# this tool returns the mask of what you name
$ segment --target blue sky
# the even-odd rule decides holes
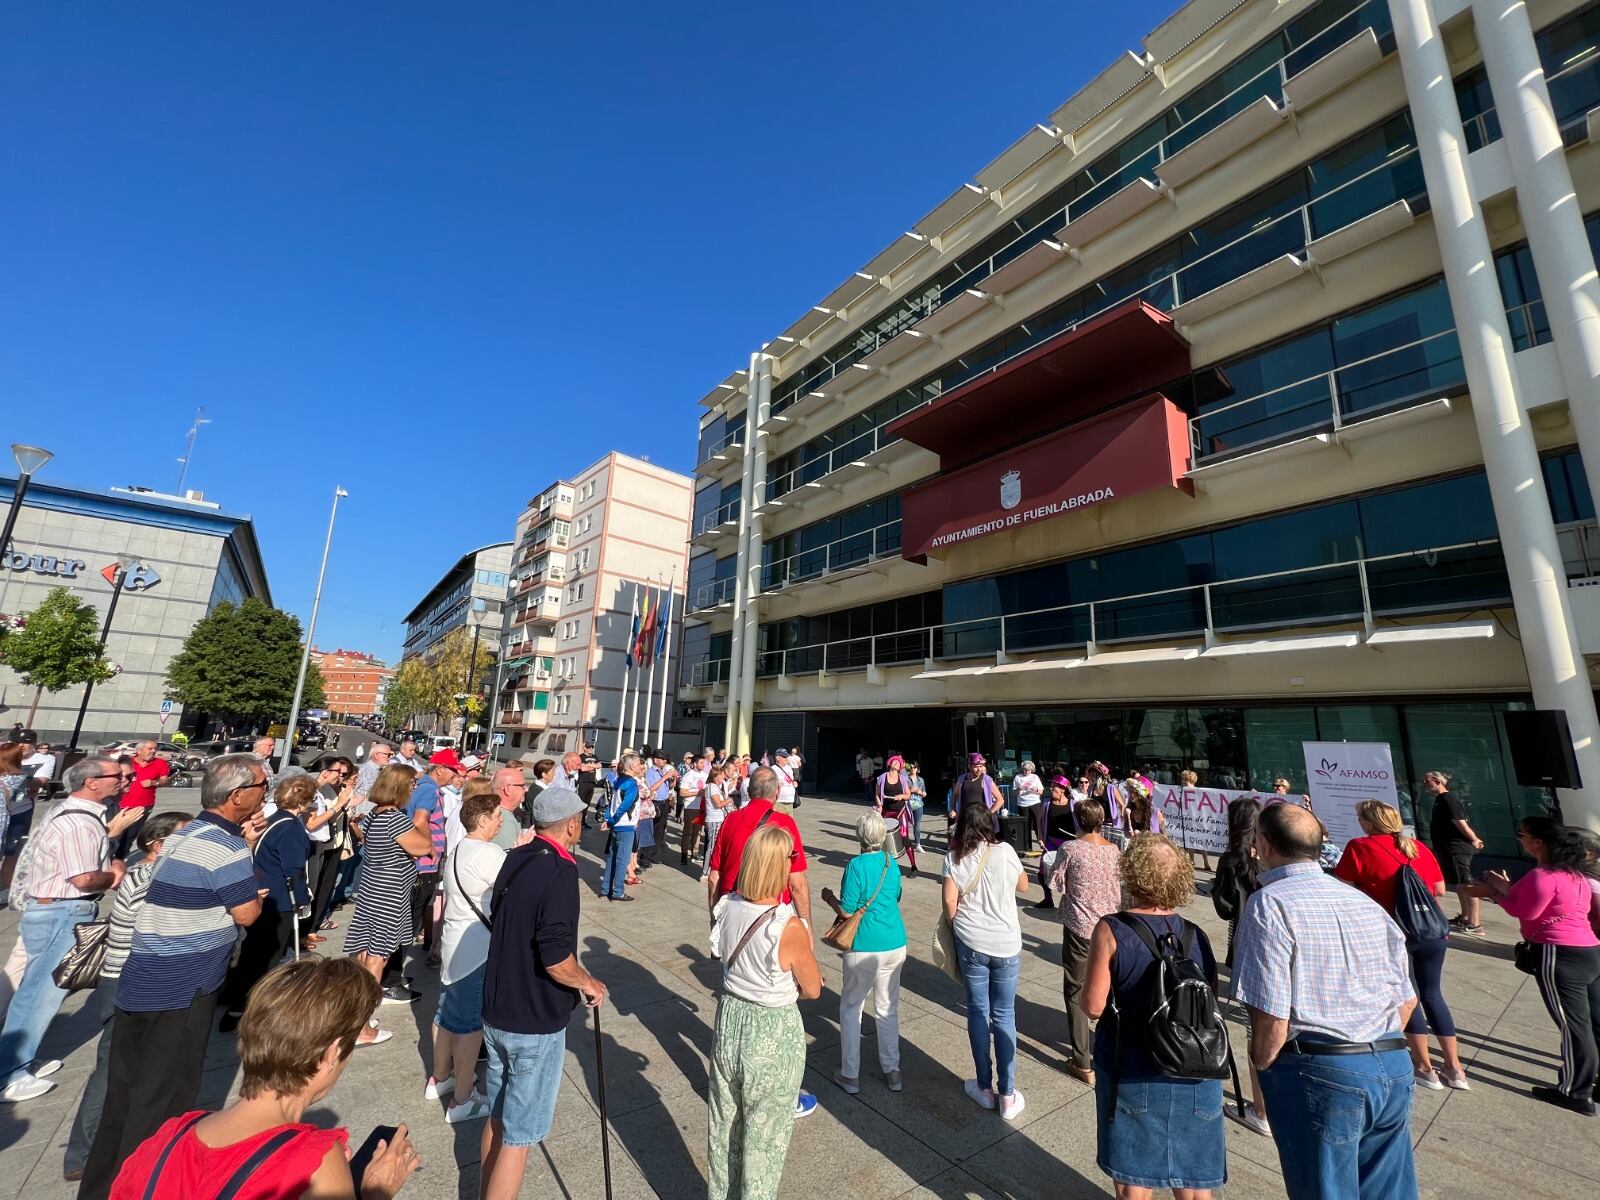
[[[735,4],[571,6],[342,3],[72,5],[36,0],[0,9],[0,137],[8,185],[0,191],[0,394],[8,441],[36,441],[58,455],[42,478],[87,487],[138,484],[171,491],[196,406],[208,414],[187,485],[256,520],[277,604],[308,615],[332,486],[346,486],[316,641],[398,656],[402,615],[466,548],[509,537],[517,511],[543,485],[615,448],[688,472],[700,396],[1165,17],[1176,3]]]

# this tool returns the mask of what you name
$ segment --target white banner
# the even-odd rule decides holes
[[[1329,839],[1342,850],[1349,841],[1363,835],[1354,812],[1361,800],[1377,800],[1399,810],[1392,754],[1388,743],[1354,742],[1308,742],[1303,743],[1307,778],[1313,810],[1327,828]]]
[[[1240,791],[1157,784],[1154,802],[1161,813],[1165,835],[1186,849],[1212,854],[1221,854],[1228,848],[1227,809],[1232,800],[1242,797],[1252,797],[1263,806],[1279,798],[1252,791]]]

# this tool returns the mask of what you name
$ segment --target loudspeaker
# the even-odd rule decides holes
[[[1505,729],[1517,781],[1520,785],[1575,789],[1582,786],[1565,710],[1523,710],[1504,712]]]
[[[1030,847],[1032,823],[1027,816],[1006,814],[1002,812],[998,819],[999,824],[998,833],[999,840],[1009,845],[1020,855],[1026,852]]]

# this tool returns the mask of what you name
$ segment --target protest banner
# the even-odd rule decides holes
[[[1328,831],[1329,839],[1341,849],[1351,840],[1363,835],[1354,812],[1362,800],[1373,799],[1400,810],[1390,746],[1386,743],[1366,742],[1308,742],[1303,743],[1309,793],[1313,809]]]
[[[1242,797],[1252,797],[1264,806],[1281,798],[1256,792],[1156,784],[1154,802],[1162,816],[1164,834],[1186,849],[1211,854],[1221,854],[1228,848],[1227,809],[1232,800]]]

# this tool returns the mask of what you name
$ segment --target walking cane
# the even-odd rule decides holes
[[[612,1194],[611,1167],[609,1152],[609,1132],[603,1063],[603,1049],[600,1026],[600,1005],[593,1008],[595,1037],[597,1090],[602,1127],[602,1157],[606,1200],[611,1200]]]

